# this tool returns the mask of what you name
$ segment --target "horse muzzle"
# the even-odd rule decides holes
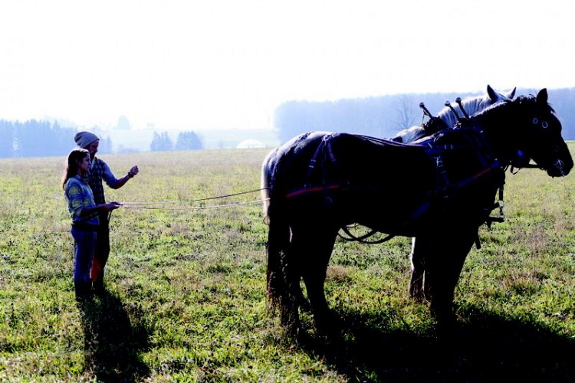
[[[558,159],[553,163],[547,167],[547,174],[552,177],[562,177],[567,176],[573,167],[573,160],[571,159],[566,163],[564,160]]]

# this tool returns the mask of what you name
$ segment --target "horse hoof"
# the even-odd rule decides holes
[[[419,303],[423,302],[426,298],[422,290],[420,289],[411,289],[409,292],[410,297],[416,302]]]
[[[326,314],[319,317],[320,318],[316,317],[315,321],[315,325],[316,331],[319,336],[330,337],[337,336],[341,332],[342,324],[340,318],[331,312]]]

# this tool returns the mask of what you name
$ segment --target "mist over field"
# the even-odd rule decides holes
[[[486,91],[473,93],[408,94],[329,101],[288,101],[275,108],[269,127],[255,129],[229,129],[165,130],[151,126],[144,129],[135,129],[127,116],[120,116],[114,127],[104,126],[80,127],[65,121],[28,121],[24,122],[0,120],[0,157],[26,157],[64,155],[74,146],[73,137],[77,131],[87,129],[100,137],[100,154],[157,151],[275,147],[300,133],[315,130],[355,133],[385,138],[393,137],[400,130],[421,124],[423,115],[418,103],[423,102],[432,113],[437,113],[443,108],[446,100],[454,101],[458,97],[467,97],[485,94]],[[575,140],[575,88],[549,90],[549,98],[563,125],[563,137],[568,140]],[[518,88],[516,95],[536,94],[538,90]],[[194,142],[184,139],[193,134]]]

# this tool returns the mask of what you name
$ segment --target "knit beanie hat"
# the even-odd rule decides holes
[[[78,132],[74,137],[74,139],[77,145],[81,148],[85,148],[91,144],[93,142],[100,139],[96,136],[96,135],[90,132],[84,131],[80,132]]]

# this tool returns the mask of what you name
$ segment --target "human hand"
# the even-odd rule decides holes
[[[107,211],[111,211],[116,209],[122,206],[122,204],[116,201],[115,201],[105,204],[106,208]]]
[[[128,173],[128,176],[131,178],[138,174],[139,172],[139,170],[137,166],[133,166]]]

